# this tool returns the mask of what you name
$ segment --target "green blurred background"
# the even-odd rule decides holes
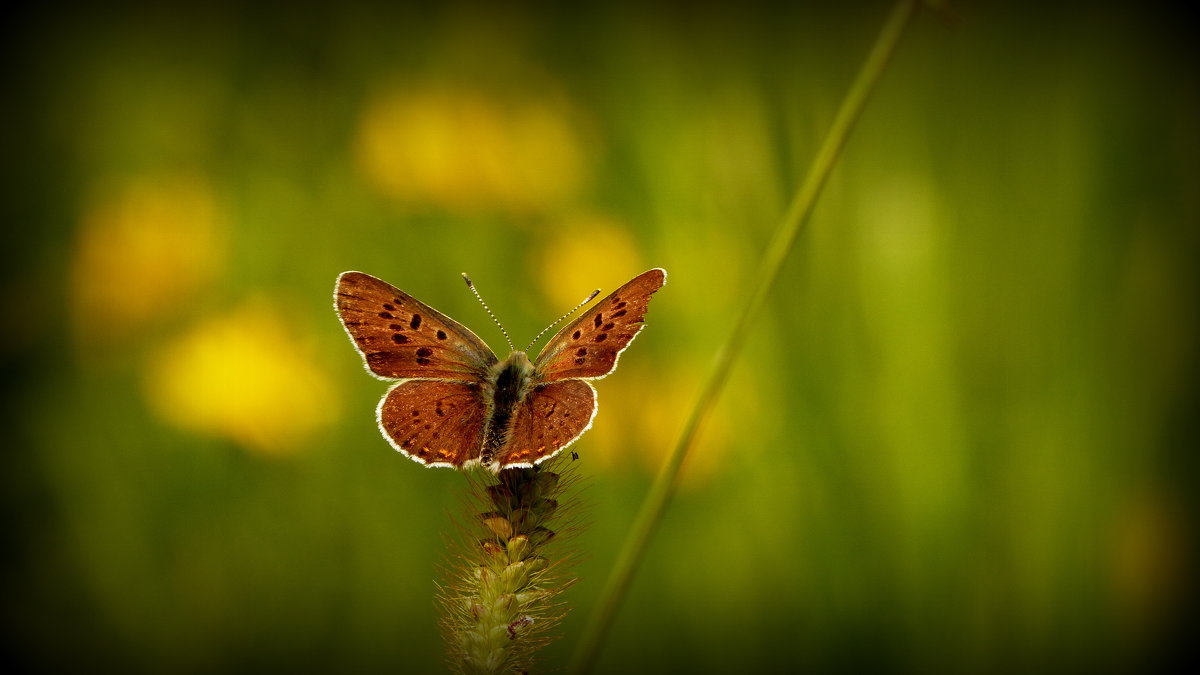
[[[596,286],[609,290],[651,265],[670,270],[645,333],[600,390],[598,423],[576,446],[592,523],[573,544],[584,557],[561,640],[543,652],[547,669],[563,667],[638,506],[746,292],[761,252],[888,9],[887,3],[802,5],[452,4],[433,9],[397,4],[198,3],[172,6],[118,2],[95,6],[37,5],[11,15],[5,25],[3,375],[5,394],[3,613],[8,660],[28,670],[421,672],[442,669],[432,576],[466,481],[450,470],[425,470],[392,451],[374,427],[374,406],[386,386],[366,375],[330,308],[335,275],[350,268],[377,274],[503,344],[457,275],[467,270],[520,344]],[[917,16],[758,323],[597,664],[600,672],[1148,670],[1190,635],[1194,524],[1199,138],[1194,29],[1165,5],[986,3]]]

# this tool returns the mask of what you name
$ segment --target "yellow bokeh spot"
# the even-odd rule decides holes
[[[609,471],[657,472],[668,457],[696,400],[703,370],[687,363],[667,363],[626,353],[622,358],[637,362],[622,363],[615,374],[597,383],[599,410],[592,430],[580,440],[579,452],[585,453],[590,465]],[[708,413],[685,463],[681,481],[684,486],[695,488],[706,484],[731,467],[740,465],[752,453],[761,451],[763,439],[769,438],[773,425],[767,418],[771,413],[749,375],[736,374],[727,395]],[[735,434],[736,429],[744,429],[745,433]]]
[[[103,181],[96,186],[84,211],[77,234],[71,272],[71,296],[75,333],[85,355],[96,343],[118,342],[138,333],[152,320],[189,304],[195,294],[215,277],[225,257],[226,226],[209,185],[191,174],[174,176]]]
[[[603,297],[653,265],[643,262],[635,241],[628,229],[616,221],[598,215],[584,215],[563,219],[560,225],[542,239],[543,245],[535,251],[533,265],[539,274],[538,279],[542,290],[555,308],[570,308],[583,299],[590,290],[601,288]]]
[[[284,318],[275,308],[279,304],[252,300],[232,312],[204,320],[185,335],[161,348],[151,359],[145,379],[147,396],[152,409],[164,420],[180,428],[232,440],[251,450],[272,454],[288,453],[300,448],[313,433],[331,423],[336,415],[334,389],[328,377],[320,370],[298,336],[294,320]]]
[[[576,113],[560,96],[508,100],[469,88],[427,86],[386,90],[368,102],[359,122],[356,152],[358,168],[377,190],[403,203],[432,206],[452,211],[498,210],[514,213],[541,212],[573,199],[588,177],[587,154],[573,123]]]

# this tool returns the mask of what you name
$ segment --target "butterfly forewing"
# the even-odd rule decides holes
[[[557,333],[540,353],[535,363],[537,379],[542,382],[578,378],[598,378],[609,374],[615,367],[619,356],[641,329],[651,295],[665,284],[666,271],[656,268],[639,275],[599,302],[577,319]]]
[[[506,444],[496,453],[496,460],[501,467],[528,466],[552,456],[569,445],[589,428],[596,411],[596,393],[589,383],[577,379],[536,386],[515,412],[512,429]]]
[[[377,416],[380,429],[396,448],[418,462],[433,466],[460,466],[473,459],[477,459],[481,447],[487,415],[480,384],[434,380],[409,380],[393,386],[380,403]]]
[[[385,379],[418,378],[481,382],[497,359],[491,349],[467,328],[384,281],[361,272],[346,272],[339,276],[335,292],[335,304],[343,324],[371,372]]]

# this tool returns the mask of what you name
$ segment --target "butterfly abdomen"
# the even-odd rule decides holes
[[[489,379],[490,391],[485,390],[484,397],[488,400],[490,412],[484,436],[484,442],[480,458],[481,464],[488,465],[492,463],[497,451],[507,443],[512,429],[516,409],[529,393],[534,367],[524,352],[514,351],[509,357],[493,366]]]

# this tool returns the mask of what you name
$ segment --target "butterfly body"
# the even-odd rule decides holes
[[[483,398],[486,403],[490,403],[480,460],[485,465],[489,465],[496,452],[502,448],[510,436],[514,415],[519,405],[528,399],[533,382],[534,366],[523,351],[514,350],[507,359],[499,362],[492,368],[494,378],[490,377],[484,389]]]
[[[532,361],[524,351],[515,350],[503,361],[469,329],[380,279],[358,271],[340,274],[335,291],[335,307],[348,335],[362,356],[367,370],[381,379],[396,381],[377,407],[377,420],[384,437],[400,452],[427,466],[458,467],[478,463],[493,469],[530,466],[550,458],[574,442],[589,428],[596,412],[596,393],[588,380],[601,378],[614,370],[620,354],[640,331],[650,296],[665,283],[666,273],[654,268],[634,278],[558,332]]]

